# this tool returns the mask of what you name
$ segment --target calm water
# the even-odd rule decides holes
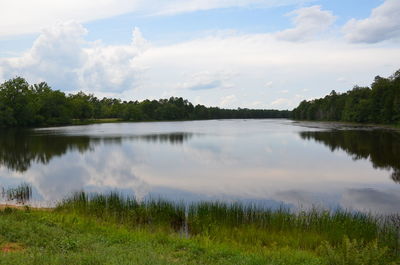
[[[104,124],[40,129],[25,131],[8,130],[0,132],[0,186],[9,187],[25,182],[32,184],[35,204],[51,204],[77,190],[100,191],[118,190],[125,193],[132,193],[141,198],[148,196],[189,201],[203,200],[248,201],[262,203],[269,207],[287,206],[296,208],[321,207],[341,207],[349,209],[383,213],[400,212],[400,132],[359,127],[346,127],[324,123],[297,123],[287,120],[213,120],[208,121],[133,123]]]

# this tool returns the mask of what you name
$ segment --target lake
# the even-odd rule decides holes
[[[274,208],[283,206],[295,209],[324,208],[341,208],[378,213],[400,213],[400,133],[394,131],[368,127],[311,122],[305,123],[282,120],[265,119],[261,120],[219,120],[172,122],[115,123],[24,130],[1,130],[0,135],[0,182],[2,187],[13,187],[25,181],[33,186],[33,205],[52,205],[75,191],[104,192],[116,190],[128,194],[132,194],[141,199],[151,197],[188,201],[211,200],[251,202]]]

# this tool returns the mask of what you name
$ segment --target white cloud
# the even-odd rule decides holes
[[[382,41],[396,38],[400,37],[400,0],[386,0],[383,4],[376,8],[372,10],[370,17],[361,20],[351,19],[343,28],[343,30],[347,39],[352,42],[357,42],[374,43]]]
[[[98,96],[112,96],[124,99],[150,99],[173,96],[181,96],[193,102],[201,95],[201,104],[229,107],[252,107],[256,101],[259,108],[293,108],[304,98],[295,96],[303,93],[302,88],[308,88],[307,97],[321,97],[333,90],[340,92],[351,87],[337,81],[337,77],[346,76],[351,72],[353,81],[362,86],[369,85],[375,75],[387,76],[395,71],[400,60],[400,47],[387,49],[384,45],[378,47],[365,44],[354,45],[340,40],[299,42],[289,42],[276,39],[273,34],[238,34],[226,36],[210,36],[169,45],[158,46],[147,42],[138,29],[134,30],[132,43],[127,45],[103,45],[101,41],[89,42],[84,39],[88,31],[78,23],[70,22],[57,25],[44,31],[33,44],[32,48],[19,57],[0,59],[0,81],[19,75],[27,78],[29,82],[47,81],[54,89],[69,90],[81,90],[93,93]],[[288,92],[278,100],[275,96],[281,91]],[[212,87],[230,89],[214,89],[198,90]]]
[[[299,102],[305,98],[303,95],[297,94],[295,95],[287,95],[287,97],[282,97],[274,100],[268,105],[272,108],[277,109],[291,109],[296,106],[297,106],[298,102]],[[287,94],[286,91],[285,94]]]
[[[66,1],[54,0],[15,0],[11,1],[5,0],[0,0],[0,36],[9,35],[13,35],[38,32],[43,28],[58,21],[76,20],[80,22],[103,18],[120,14],[134,10],[138,7],[140,1],[120,0],[110,0],[90,1],[70,0]]]
[[[278,107],[282,108],[282,107],[284,108],[290,105],[291,104],[291,100],[290,100],[286,98],[279,98],[275,100],[270,103],[271,106],[275,108],[280,108]]]
[[[55,85],[63,85],[69,87],[76,87],[76,72],[87,59],[87,55],[82,48],[85,44],[84,37],[88,31],[81,25],[75,22],[67,22],[44,29],[42,33],[35,41],[31,49],[21,56],[6,60],[0,61],[0,67],[5,77],[12,77],[18,75],[22,75],[31,80],[39,81],[45,79]]]
[[[0,0],[0,36],[15,35],[39,32],[43,28],[53,24],[58,21],[75,20],[79,22],[84,22],[111,17],[127,13],[135,12],[144,15],[156,14],[157,15],[174,14],[178,13],[229,7],[239,7],[255,5],[259,5],[267,7],[287,5],[305,2],[305,0],[286,0],[282,1],[270,0],[212,0],[208,1],[202,0],[170,0],[166,1],[154,0],[88,0],[84,1],[78,0],[12,0]]]
[[[287,14],[293,17],[294,28],[289,29],[276,33],[276,36],[278,39],[290,41],[301,41],[310,39],[315,36],[323,32],[331,26],[337,18],[329,11],[325,11],[321,10],[321,6],[310,6],[312,7],[301,8],[293,11]]]
[[[203,71],[192,74],[183,76],[183,79],[186,81],[177,85],[178,88],[194,90],[205,90],[217,88],[229,88],[233,86],[230,81],[236,74],[223,71],[209,72],[211,71]]]
[[[232,107],[232,104],[236,102],[237,100],[237,99],[236,95],[229,95],[224,97],[222,97],[220,102],[220,106],[225,107]]]
[[[88,59],[85,62],[77,72],[78,83],[79,87],[87,90],[120,92],[134,87],[139,74],[145,69],[135,64],[135,58],[150,48],[150,44],[144,39],[139,29],[135,28],[133,31],[133,39],[131,45],[111,46],[96,45],[85,50]]]
[[[271,81],[269,81],[265,83],[265,87],[267,88],[271,88],[273,84],[273,82]]]
[[[44,80],[56,87],[66,90],[76,90],[118,92],[123,90],[132,88],[136,77],[141,70],[140,66],[135,66],[134,58],[147,49],[149,45],[142,36],[139,29],[135,28],[133,32],[133,39],[131,45],[118,46],[106,46],[99,42],[95,42],[89,43],[84,40],[87,31],[83,26],[76,22],[72,22],[60,23],[43,31],[34,43],[31,49],[19,57],[4,60],[0,62],[0,67],[4,76],[8,78],[19,75],[23,76],[33,82]]]

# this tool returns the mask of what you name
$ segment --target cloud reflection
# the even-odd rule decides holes
[[[398,191],[388,190],[379,190],[371,188],[367,188],[363,189],[350,189],[344,192],[341,200],[341,204],[343,208],[374,213],[388,214],[400,212],[400,195]]]
[[[288,121],[255,120],[215,121],[119,124],[43,129],[21,133],[0,133],[3,137],[0,147],[0,182],[14,185],[18,180],[29,182],[43,201],[52,202],[63,198],[70,193],[82,189],[95,192],[103,192],[116,189],[127,194],[134,194],[141,199],[147,196],[165,196],[170,199],[198,200],[203,199],[250,202],[257,201],[272,205],[289,205],[294,208],[333,208],[339,206],[360,209],[371,207],[379,210],[385,197],[390,209],[382,207],[385,211],[396,210],[394,192],[387,192],[391,189],[398,192],[400,187],[388,179],[386,170],[374,170],[371,166],[371,161],[384,169],[396,166],[396,150],[385,151],[389,146],[390,141],[397,141],[396,136],[390,135],[353,133],[335,132],[302,132],[299,139],[299,127],[292,126]],[[370,189],[370,204],[364,204],[360,191]],[[354,152],[363,160],[356,163],[347,157]],[[330,152],[321,143],[333,150],[349,150],[349,152]],[[369,196],[367,191],[363,196]]]

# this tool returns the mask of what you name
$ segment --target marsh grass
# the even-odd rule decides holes
[[[185,205],[182,203],[175,203],[159,199],[151,199],[140,201],[132,197],[124,196],[117,192],[111,192],[107,194],[88,194],[84,192],[77,192],[70,197],[62,201],[55,209],[60,211],[65,210],[69,211],[71,210],[81,214],[92,216],[98,219],[115,222],[137,227],[149,227],[154,226],[169,228],[177,230],[183,226],[185,221]]]
[[[186,230],[189,237],[205,237],[218,242],[227,242],[231,244],[240,246],[279,247],[288,247],[315,251],[321,246],[322,242],[333,249],[343,246],[343,239],[347,238],[367,247],[371,244],[376,244],[377,248],[386,248],[385,255],[392,257],[399,257],[399,228],[400,220],[399,215],[381,216],[341,210],[331,211],[312,210],[308,211],[292,212],[288,209],[284,208],[273,210],[254,205],[247,205],[238,203],[208,202],[193,203],[189,205],[158,199],[151,199],[139,201],[132,197],[127,197],[115,192],[107,194],[88,194],[84,192],[79,192],[60,203],[56,209],[58,211],[74,212],[102,220],[127,225],[134,228],[147,229],[161,229],[165,231],[174,232]]]
[[[1,195],[2,199],[4,199],[9,202],[15,202],[18,204],[26,204],[32,197],[32,188],[30,184],[25,183],[21,183],[21,184],[14,188],[2,188]]]

